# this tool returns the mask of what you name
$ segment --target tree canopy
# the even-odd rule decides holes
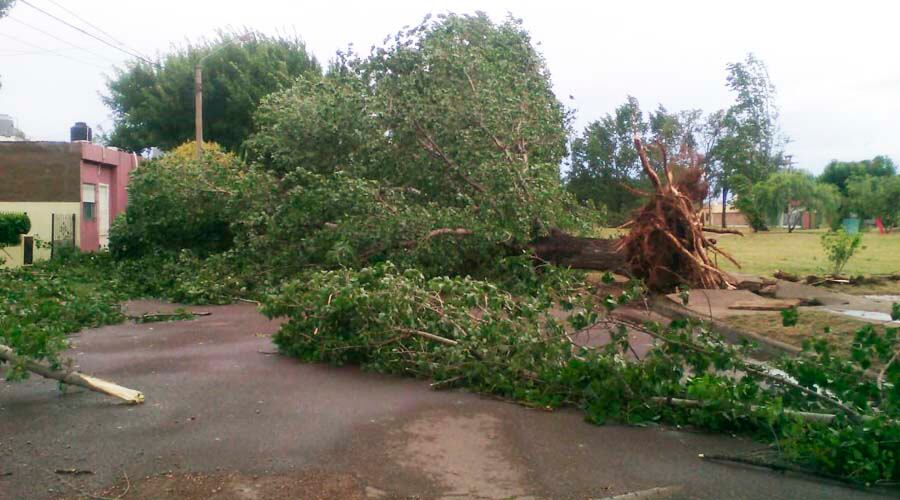
[[[819,178],[820,182],[828,183],[836,186],[844,196],[848,194],[848,183],[852,177],[870,176],[877,177],[888,177],[896,175],[896,167],[893,161],[889,157],[883,156],[877,156],[870,160],[854,161],[844,161],[832,160],[825,168]]]
[[[799,223],[799,210],[803,209],[816,212],[830,221],[836,216],[840,203],[840,195],[833,186],[817,183],[814,177],[809,173],[800,171],[782,171],[771,175],[762,182],[756,183],[750,192],[756,208],[773,221],[784,214],[788,231],[792,232]]]
[[[253,114],[264,96],[290,86],[298,76],[321,74],[320,64],[307,51],[304,43],[297,38],[275,37],[254,33],[249,36],[222,32],[217,40],[182,47],[167,55],[158,63],[132,62],[107,82],[107,93],[102,99],[113,112],[114,125],[107,139],[110,145],[134,151],[155,147],[170,149],[194,138],[194,66],[203,61],[204,138],[222,145],[228,151],[236,151],[250,134],[253,127]]]
[[[863,218],[881,218],[885,227],[889,228],[900,225],[900,176],[895,175],[887,176],[863,175],[850,177],[846,184],[848,210]]]
[[[324,76],[304,75],[293,86],[263,98],[256,119],[259,129],[246,143],[248,165],[242,170],[253,177],[256,191],[277,193],[269,203],[252,203],[238,176],[222,176],[200,183],[192,176],[168,176],[178,203],[194,203],[183,211],[187,215],[203,208],[208,190],[220,197],[219,207],[240,206],[242,211],[231,213],[235,249],[230,253],[257,277],[293,276],[311,266],[354,267],[385,260],[420,267],[429,274],[476,274],[493,268],[483,263],[520,251],[553,227],[574,228],[582,221],[575,202],[562,188],[557,167],[566,153],[569,113],[552,93],[549,73],[519,21],[511,18],[497,25],[484,14],[441,16],[393,36],[365,57],[350,53],[340,54]],[[130,208],[123,228],[160,227],[162,217]],[[167,173],[161,162],[141,167]],[[186,221],[169,218],[174,231]],[[265,261],[251,257],[266,254]]]
[[[709,127],[717,132],[715,144],[709,152],[707,160],[719,191],[722,196],[723,211],[729,196],[736,186],[750,187],[754,183],[762,180],[786,164],[783,148],[786,141],[778,130],[778,110],[774,103],[775,89],[770,80],[765,64],[751,53],[745,60],[728,65],[727,87],[735,94],[735,102],[723,113],[714,115]],[[755,230],[765,227],[761,214],[754,211],[752,205],[745,204],[741,208]],[[750,192],[737,192],[738,197],[748,197]]]

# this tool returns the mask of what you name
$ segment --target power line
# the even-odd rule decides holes
[[[85,52],[92,55],[106,60],[117,65],[119,61],[115,61],[103,55],[77,45],[55,35],[42,29],[20,20],[11,16],[8,16],[9,19],[20,24],[39,32],[56,40],[64,43],[74,48]]]
[[[123,47],[139,55],[143,55],[141,53],[115,37],[96,25],[78,15],[77,13],[70,10],[54,0],[46,0],[82,22],[92,28],[104,35],[109,39]]]
[[[101,42],[108,46],[120,51],[128,55],[139,59],[149,64],[153,64],[151,61],[139,55],[122,48],[81,28],[70,23],[41,8],[34,5],[27,0],[21,0],[22,3],[55,20],[92,38]]]
[[[39,50],[44,53],[48,53],[69,59],[73,61],[91,66],[104,70],[109,69],[93,63],[81,60],[59,52],[53,49],[48,49],[27,41],[18,38],[4,33],[0,33],[0,36],[16,41],[22,44],[30,46]]]

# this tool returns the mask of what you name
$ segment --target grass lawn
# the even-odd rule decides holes
[[[775,271],[780,270],[803,276],[812,275],[824,275],[830,273],[830,266],[820,242],[821,236],[827,230],[797,230],[791,233],[781,229],[755,233],[745,228],[741,228],[745,233],[744,237],[728,234],[708,234],[718,241],[718,246],[732,255],[741,265],[740,269],[726,259],[719,257],[718,262],[722,269],[763,276],[771,276]],[[863,247],[850,259],[842,274],[855,276],[862,275],[868,276],[900,273],[900,231],[884,235],[870,231],[863,233]],[[853,286],[828,285],[836,290],[852,294],[900,294],[900,281],[890,281],[882,283]],[[627,231],[611,228],[599,228],[595,234],[599,237],[615,237],[623,235]]]
[[[830,266],[820,242],[824,230],[808,230],[791,233],[781,230],[774,231],[754,233],[749,231],[742,237],[734,235],[714,235],[719,243],[719,247],[733,255],[741,265],[741,272],[752,274],[770,275],[778,269],[803,276],[811,274],[822,275],[830,272]],[[883,235],[876,232],[863,233],[863,247],[850,259],[842,274],[849,275],[875,275],[896,273],[900,272],[900,232]],[[719,258],[719,263],[725,270],[739,270],[726,259]]]
[[[778,312],[729,316],[723,319],[726,324],[738,330],[751,332],[789,344],[801,347],[804,340],[815,338],[825,338],[843,352],[849,352],[857,329],[871,324],[879,331],[884,332],[884,326],[862,321],[836,314],[820,311],[811,311],[800,308],[797,324],[791,327],[782,327],[782,318]],[[826,327],[830,327],[830,331],[826,332]]]

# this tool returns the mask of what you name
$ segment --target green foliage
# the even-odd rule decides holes
[[[292,88],[266,98],[256,119],[261,128],[247,143],[248,156],[255,166],[278,177],[279,199],[254,218],[243,243],[254,252],[265,252],[273,260],[257,273],[275,281],[312,265],[357,267],[389,259],[405,266],[417,265],[425,274],[479,274],[494,267],[504,255],[521,253],[529,242],[552,227],[581,228],[584,215],[560,185],[558,165],[564,156],[569,114],[554,96],[545,64],[517,19],[495,24],[482,14],[470,16],[446,15],[396,34],[365,58],[342,53],[323,79],[303,78]]]
[[[230,248],[234,240],[235,221],[243,220],[245,212],[268,199],[267,187],[271,185],[265,175],[250,171],[232,154],[223,152],[214,144],[206,144],[203,157],[199,162],[195,156],[194,143],[190,142],[157,160],[142,164],[131,175],[128,189],[129,203],[126,212],[114,221],[110,238],[110,250],[116,257],[138,257],[159,252],[190,250],[202,255],[221,252]]]
[[[255,111],[262,97],[288,86],[300,75],[318,75],[321,70],[317,60],[307,52],[304,42],[296,38],[271,37],[257,33],[220,33],[217,40],[186,46],[166,55],[158,66],[140,62],[133,62],[108,82],[108,94],[102,98],[113,114],[114,128],[107,139],[109,144],[129,150],[139,151],[152,147],[171,149],[194,137],[194,68],[198,63],[203,67],[204,138],[222,144],[228,151],[236,151],[250,133]]]
[[[881,217],[884,225],[889,228],[900,225],[900,176],[877,176],[868,175],[864,176],[852,177],[847,181],[847,206],[850,211],[863,218],[872,218]]]
[[[835,160],[831,161],[825,168],[823,172],[818,179],[821,182],[834,185],[838,188],[843,195],[848,195],[848,183],[852,178],[869,176],[874,177],[892,177],[896,175],[896,168],[892,160],[885,156],[878,156],[870,160],[865,160],[853,162],[846,162]]]
[[[743,186],[750,186],[764,179],[785,163],[783,148],[785,141],[778,130],[778,112],[774,102],[775,90],[770,80],[766,66],[751,53],[744,61],[728,64],[727,86],[735,95],[735,103],[708,125],[715,140],[708,155],[707,162],[725,202],[735,186],[735,181],[738,176],[744,179]],[[760,229],[758,213],[753,212],[753,205],[748,205],[748,216],[754,229]],[[739,200],[751,194],[747,189],[735,191]]]
[[[625,103],[616,108],[615,112],[590,123],[580,135],[572,141],[570,167],[565,177],[566,189],[582,202],[591,202],[596,206],[605,208],[609,217],[609,223],[617,225],[626,221],[645,200],[627,188],[646,190],[651,186],[641,165],[633,140],[635,134],[639,135],[647,144],[658,143],[670,151],[694,152],[697,148],[699,140],[701,110],[694,110],[671,113],[661,105],[645,119],[636,98],[629,96]],[[662,171],[658,148],[650,148],[650,162],[657,170]],[[684,158],[673,158],[677,161]]]
[[[870,327],[857,332],[852,358],[839,357],[824,341],[808,346],[805,356],[780,360],[776,365],[784,374],[745,360],[749,346],[731,346],[701,325],[679,319],[667,327],[649,323],[646,330],[660,341],[638,362],[631,360],[627,329],[612,327],[610,344],[594,349],[574,346],[571,340],[585,329],[612,324],[594,309],[591,296],[578,293],[578,278],[554,269],[546,275],[532,271],[522,283],[531,293],[513,295],[504,287],[470,278],[426,277],[418,271],[385,263],[357,270],[318,271],[288,283],[264,299],[262,310],[271,317],[288,317],[274,340],[281,351],[309,362],[358,363],[368,369],[432,379],[441,387],[463,386],[542,407],[579,406],[591,422],[620,421],[638,423],[661,420],[721,431],[743,431],[771,441],[784,457],[825,472],[860,482],[891,481],[900,477],[897,460],[900,407],[900,366],[888,365],[881,388],[865,372],[874,363],[885,364],[897,346],[897,329],[880,334]],[[829,422],[804,420],[785,410],[839,414]],[[825,399],[811,395],[818,387],[851,406],[847,412]],[[605,297],[595,305],[615,304],[638,297],[632,292],[619,298]],[[696,404],[665,406],[669,398],[688,398]],[[554,307],[572,312],[566,322],[551,313]]]
[[[807,210],[816,212],[828,220],[836,219],[839,203],[839,195],[833,186],[817,183],[812,175],[801,171],[784,171],[775,173],[767,177],[765,181],[756,183],[752,188],[750,195],[743,200],[742,207],[748,201],[754,204],[754,210],[764,213],[770,220],[775,220],[784,214],[788,229],[791,233],[800,222],[799,210]]]
[[[31,230],[31,223],[29,217],[24,213],[4,213],[0,212],[0,248],[7,246],[14,246],[19,244],[21,235],[26,234]]]
[[[649,129],[636,98],[629,96],[628,100],[616,109],[614,115],[607,114],[603,119],[588,124],[580,137],[575,138],[572,144],[571,165],[566,177],[566,188],[582,201],[591,201],[597,206],[605,207],[612,217],[611,221],[614,225],[623,222],[642,201],[622,186],[638,187],[641,182],[642,170],[637,152],[633,144],[634,133],[645,135]]]
[[[121,322],[123,317],[118,304],[118,296],[108,288],[91,282],[101,275],[101,269],[94,266],[90,261],[91,257],[77,257],[75,261],[55,260],[30,267],[13,270],[0,270],[0,343],[11,347],[18,355],[34,360],[46,360],[58,367],[62,361],[58,354],[67,346],[66,335],[86,328]],[[27,373],[22,366],[8,366],[6,372],[7,379],[17,379],[26,377]]]
[[[736,196],[733,201],[734,207],[740,211],[746,218],[750,226],[753,231],[763,231],[768,230],[768,224],[765,210],[763,208],[763,203],[756,197],[761,194],[759,190],[754,189],[754,184],[749,178],[742,174],[735,174],[730,177],[730,187],[732,191]]]
[[[796,325],[799,319],[798,310],[796,306],[791,307],[786,309],[781,310],[780,312],[782,319],[782,326],[787,327],[791,327]]]
[[[900,320],[900,303],[892,303],[891,314],[891,320],[896,321]]]
[[[832,265],[832,275],[839,275],[849,260],[860,247],[862,242],[862,234],[849,235],[842,229],[822,234],[821,243],[829,261]]]

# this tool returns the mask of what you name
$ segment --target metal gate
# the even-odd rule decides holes
[[[75,228],[76,218],[75,214],[54,214],[52,216],[51,243],[51,259],[70,253],[76,249],[76,233]]]

